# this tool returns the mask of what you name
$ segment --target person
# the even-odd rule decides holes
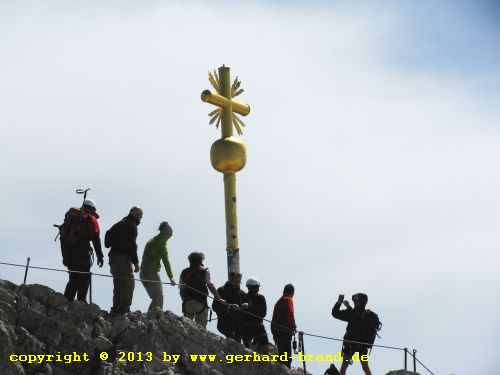
[[[148,311],[151,312],[155,310],[163,311],[163,291],[159,272],[161,268],[160,262],[163,262],[167,274],[172,284],[176,285],[169,260],[167,246],[167,242],[171,237],[173,232],[168,222],[165,221],[160,223],[158,230],[160,233],[147,242],[144,251],[140,268],[140,278],[151,300]]]
[[[231,338],[241,343],[242,335],[241,322],[242,316],[240,312],[240,309],[243,304],[247,302],[247,297],[245,292],[240,289],[242,275],[238,272],[229,272],[229,279],[223,286],[218,289],[219,295],[226,301],[225,305],[216,300],[213,301],[212,308],[216,313],[218,318],[217,327],[218,331],[228,338]]]
[[[277,301],[274,307],[271,327],[271,331],[280,355],[287,353],[287,359],[283,363],[290,368],[292,360],[292,338],[296,332],[296,326],[294,314],[294,303],[293,305],[294,287],[292,284],[286,284],[284,288],[282,297]]]
[[[339,295],[338,299],[334,305],[332,312],[332,316],[337,319],[347,322],[346,332],[344,338],[342,353],[343,360],[340,371],[340,375],[345,375],[348,367],[354,354],[358,353],[363,371],[367,375],[372,375],[367,360],[362,360],[363,355],[367,356],[368,350],[373,344],[377,332],[380,328],[381,324],[376,314],[366,309],[368,297],[365,293],[357,293],[351,297],[354,303],[354,308],[351,307],[348,301],[344,301],[344,295]],[[343,302],[346,308],[343,310],[339,310]],[[355,343],[350,341],[356,341],[362,343]]]
[[[96,211],[96,206],[93,200],[86,199],[80,209],[76,208],[72,208],[66,213],[64,222],[60,229],[63,264],[68,268],[69,274],[69,279],[64,292],[64,296],[70,301],[74,300],[76,295],[78,301],[86,302],[86,297],[91,280],[90,271],[93,261],[93,249],[96,253],[98,266],[102,268],[103,262],[103,255],[101,246],[100,231],[98,220],[99,216]],[[93,248],[90,245],[91,241]]]
[[[253,345],[256,348],[261,348],[269,343],[266,331],[263,323],[263,319],[266,315],[267,311],[266,298],[261,294],[259,294],[260,282],[255,278],[249,278],[246,283],[246,286],[248,290],[247,297],[247,302],[242,304],[243,311],[242,318],[242,337],[244,345],[249,348]]]
[[[203,263],[204,259],[204,254],[200,252],[193,252],[188,255],[189,267],[182,270],[179,280],[179,285],[182,302],[182,307],[183,315],[188,318],[193,320],[205,328],[208,321],[208,307],[207,301],[209,289],[215,298],[224,303],[217,290],[211,280],[209,269],[205,267]]]
[[[105,247],[110,248],[109,255],[109,261],[111,273],[113,276],[113,304],[110,313],[112,317],[123,315],[130,312],[130,307],[132,303],[133,293],[135,285],[133,273],[139,273],[139,264],[137,252],[137,245],[136,241],[138,232],[138,225],[140,224],[143,214],[142,209],[134,206],[130,210],[128,215],[120,221],[112,226],[106,233],[105,240]]]

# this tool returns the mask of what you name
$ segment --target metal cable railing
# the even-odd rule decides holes
[[[298,331],[299,335],[299,340],[303,349],[304,347],[303,336],[307,336],[327,340],[336,341],[353,344],[364,345],[371,347],[378,347],[384,349],[396,350],[404,352],[404,369],[408,371],[408,354],[413,358],[413,372],[416,372],[416,366],[418,362],[429,374],[434,375],[434,373],[417,358],[415,349],[410,353],[407,347],[392,346],[377,344],[372,344],[358,341],[342,339],[328,336],[320,335],[304,331]],[[114,278],[113,275],[90,272],[69,270],[45,267],[34,266],[30,265],[30,259],[28,256],[26,265],[6,262],[0,262],[0,265],[4,265],[25,268],[23,284],[26,284],[29,269],[34,269],[58,272],[88,274],[90,275],[89,302],[92,303],[92,276],[97,276],[101,277]],[[295,335],[295,333],[287,327],[274,323],[270,320],[241,309],[240,308],[239,312],[248,316],[260,319],[277,327],[284,331],[287,331]],[[143,282],[158,283],[169,286],[177,286],[174,283],[155,280],[141,279],[133,278],[133,280]],[[205,294],[186,284],[179,282],[179,286],[191,289],[195,293]],[[216,298],[208,294],[207,298],[214,300],[216,300]],[[230,304],[221,301],[217,301],[225,305],[230,306]],[[305,373],[305,359],[303,362]]]

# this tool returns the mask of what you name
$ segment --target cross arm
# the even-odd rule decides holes
[[[250,112],[250,105],[231,99],[229,99],[217,93],[214,93],[209,90],[204,90],[201,94],[201,100],[208,103],[215,105],[222,108],[228,107],[231,102],[233,112],[237,113],[244,116],[248,115]]]

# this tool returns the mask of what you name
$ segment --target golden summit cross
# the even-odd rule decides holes
[[[209,72],[209,80],[215,91],[204,90],[201,95],[201,100],[219,107],[209,113],[210,119],[209,124],[215,124],[217,128],[221,125],[221,138],[213,143],[210,154],[212,166],[224,175],[225,213],[226,223],[226,243],[228,272],[240,272],[238,231],[237,222],[236,189],[236,172],[240,171],[246,165],[246,148],[244,142],[239,138],[233,136],[233,126],[238,134],[242,136],[242,129],[245,125],[237,114],[245,116],[250,113],[250,107],[246,104],[232,99],[245,91],[240,87],[241,83],[236,76],[232,84],[230,78],[230,68],[224,65],[213,72]]]

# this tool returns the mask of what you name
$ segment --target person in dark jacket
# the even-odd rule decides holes
[[[100,237],[100,230],[98,220],[99,216],[96,211],[95,203],[91,199],[86,199],[81,209],[72,209],[67,213],[76,215],[76,223],[79,227],[73,233],[75,238],[71,241],[66,241],[70,235],[66,236],[64,232],[68,232],[73,229],[67,228],[62,229],[61,240],[61,246],[63,258],[63,264],[68,268],[69,274],[69,280],[66,286],[64,294],[69,301],[73,301],[76,296],[79,301],[86,302],[86,297],[90,283],[90,269],[92,265],[92,251],[91,242],[97,257],[97,262],[99,267],[103,267],[103,256]],[[74,225],[74,223],[65,225]]]
[[[142,208],[137,207],[132,207],[128,215],[109,229],[105,237],[105,246],[111,249],[109,253],[109,262],[114,285],[113,294],[113,305],[111,309],[111,316],[122,315],[130,311],[130,307],[132,303],[133,293],[135,286],[133,272],[139,272],[139,262],[137,252],[137,245],[136,241],[138,232],[137,228],[141,221],[143,214]]]
[[[209,269],[203,265],[204,258],[204,254],[200,252],[192,252],[188,257],[190,266],[182,271],[179,280],[179,285],[182,302],[182,307],[183,315],[193,320],[205,328],[208,320],[208,306],[207,302],[208,292],[210,290],[216,299],[224,303],[211,280]]]
[[[267,311],[266,298],[261,294],[259,294],[260,282],[254,278],[249,278],[246,283],[248,291],[247,296],[247,302],[242,304],[242,337],[244,345],[249,348],[253,345],[256,348],[261,348],[269,343],[266,331],[263,323],[263,319],[266,315]]]
[[[343,362],[340,371],[340,375],[345,375],[353,355],[358,352],[360,357],[363,355],[367,355],[369,347],[366,345],[349,342],[350,341],[366,342],[366,325],[364,321],[364,318],[366,310],[366,305],[368,301],[368,296],[362,292],[351,296],[354,303],[354,308],[351,307],[348,301],[344,301],[344,295],[340,295],[332,310],[332,316],[337,319],[347,322],[347,326],[342,351]],[[367,361],[360,361],[363,370],[366,375],[372,375]],[[343,302],[346,308],[345,310],[339,310]]]
[[[294,287],[292,284],[287,284],[284,288],[283,295],[276,303],[274,307],[271,328],[272,334],[280,355],[286,353],[287,355],[287,360],[282,362],[288,367],[291,368],[292,356],[292,338],[296,332],[296,326],[294,314],[294,303],[293,305]]]
[[[217,328],[220,333],[241,343],[242,335],[242,315],[240,311],[241,306],[247,301],[247,297],[244,291],[240,289],[242,274],[235,272],[229,272],[229,279],[223,287],[218,288],[218,292],[222,299],[226,300],[226,305],[216,300],[213,301],[212,307],[218,317]]]

